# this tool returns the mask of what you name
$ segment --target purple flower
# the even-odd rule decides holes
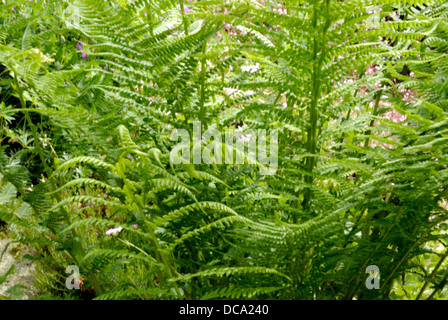
[[[189,9],[188,7],[185,7],[184,10],[185,13],[187,13],[193,9]]]
[[[106,70],[109,68],[106,66],[103,68]]]
[[[82,52],[82,57],[83,59],[87,59],[88,57],[88,55],[84,52]]]
[[[79,43],[76,44],[76,45],[79,50],[83,50],[83,45]]]

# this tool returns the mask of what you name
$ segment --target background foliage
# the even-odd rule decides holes
[[[260,1],[250,0],[209,1],[95,0],[46,1],[4,0],[0,6],[0,220],[13,240],[32,246],[36,254],[27,258],[37,261],[36,285],[46,299],[445,299],[448,273],[446,257],[448,89],[447,83],[448,4],[444,1],[409,0],[405,1],[367,0]],[[173,165],[168,154],[176,142],[170,139],[172,129],[192,130],[192,121],[200,121],[203,128],[244,130],[271,129],[279,130],[279,165],[275,175],[261,175],[253,158],[242,165]],[[79,266],[82,278],[80,290],[67,290],[65,269],[70,265]],[[380,290],[367,290],[365,267],[373,264],[380,268]]]

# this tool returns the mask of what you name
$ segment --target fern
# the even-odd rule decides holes
[[[172,1],[108,1],[76,0],[71,3],[51,1],[46,4],[21,0],[0,7],[0,142],[0,217],[14,240],[31,244],[38,254],[37,284],[50,296],[104,299],[348,299],[441,298],[446,281],[445,224],[447,209],[447,100],[446,91],[447,6],[444,1],[329,0],[272,2],[242,1],[207,1],[176,4]],[[222,165],[210,155],[208,163],[175,165],[170,156],[176,144],[169,139],[173,129],[185,129],[192,135],[194,122],[201,122],[201,130],[278,130],[278,166],[266,176],[267,162],[227,143],[215,143],[216,150],[226,150],[226,160],[238,158],[243,162]],[[65,268],[73,263],[80,268],[85,284],[76,292],[65,289]],[[380,291],[365,288],[365,268],[372,263],[382,271]],[[206,151],[210,139],[186,145]]]

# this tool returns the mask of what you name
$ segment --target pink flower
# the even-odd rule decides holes
[[[251,141],[250,140],[251,135],[249,134],[247,135],[242,136],[239,140],[247,143]]]
[[[187,13],[193,9],[189,9],[188,7],[185,7],[184,10],[185,13]]]
[[[243,71],[253,73],[258,71],[260,68],[260,64],[258,63],[254,64],[256,65],[242,66],[241,69]]]
[[[133,224],[132,227],[134,227],[136,230],[138,228],[138,224]]]
[[[144,16],[147,17],[147,13],[145,11]]]
[[[365,73],[367,75],[371,75],[377,72],[380,68],[379,66],[375,65],[370,65],[367,69]]]
[[[238,92],[238,89],[232,88],[224,88],[225,93],[230,96],[231,95],[236,92]]]
[[[108,235],[115,235],[121,232],[124,229],[121,227],[117,227],[119,228],[111,229],[107,230],[105,234]]]

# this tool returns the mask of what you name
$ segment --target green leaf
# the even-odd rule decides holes
[[[10,268],[4,275],[0,276],[0,285],[4,283],[7,279],[8,276],[14,273],[15,269],[15,265],[13,263]]]

